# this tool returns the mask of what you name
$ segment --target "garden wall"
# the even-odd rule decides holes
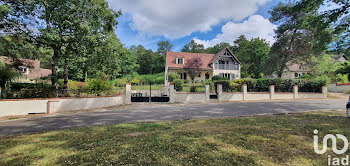
[[[176,103],[202,103],[206,102],[206,97],[205,93],[175,93],[174,98],[175,98],[174,101]]]
[[[0,116],[25,115],[33,113],[33,114],[46,113],[62,112],[78,110],[90,109],[108,107],[114,106],[121,105],[125,102],[125,95],[119,95],[121,96],[107,97],[102,97],[80,98],[71,98],[63,99],[65,98],[45,99],[27,99],[5,100],[0,100]]]
[[[350,90],[350,84],[332,84],[328,86],[328,91],[331,92],[336,93],[340,93],[349,92]]]

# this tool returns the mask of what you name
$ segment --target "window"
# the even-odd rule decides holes
[[[295,78],[298,78],[298,73],[295,73]]]
[[[184,64],[184,58],[176,58],[176,64]]]
[[[198,75],[199,79],[201,77],[201,73],[199,71]]]
[[[209,73],[206,73],[205,75],[205,79],[208,80],[210,79],[210,77]]]
[[[230,79],[230,74],[226,73],[220,73],[219,75],[224,78]]]

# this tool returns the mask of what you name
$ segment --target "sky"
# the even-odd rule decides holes
[[[180,51],[190,40],[194,40],[198,43],[203,44],[206,48],[222,42],[226,42],[231,43],[241,35],[245,35],[248,39],[258,37],[266,39],[271,45],[274,41],[274,30],[277,26],[273,24],[268,20],[270,16],[268,11],[279,2],[284,0],[107,0],[111,8],[115,10],[122,10],[123,15],[117,18],[118,24],[116,31],[117,36],[126,47],[133,45],[142,45],[147,49],[157,50],[157,44],[159,41],[168,40],[174,45],[173,51]]]

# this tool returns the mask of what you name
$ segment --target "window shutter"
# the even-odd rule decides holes
[[[178,64],[178,58],[176,58],[176,64]]]

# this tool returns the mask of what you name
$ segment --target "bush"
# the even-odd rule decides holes
[[[174,87],[176,91],[182,91],[184,83],[185,82],[181,79],[178,79],[174,80],[173,84],[174,82]]]
[[[95,94],[99,95],[103,92],[111,91],[113,88],[113,86],[111,82],[107,80],[99,79],[87,79],[86,84],[86,89],[88,89],[91,93],[95,93]]]
[[[177,73],[170,73],[168,76],[168,81],[171,82],[172,82],[177,79],[180,79],[180,75]]]
[[[44,83],[13,83],[10,88],[9,91],[6,91],[6,97],[9,98],[49,98],[54,97],[54,94],[52,90],[52,86],[50,84]]]
[[[337,74],[336,77],[336,82],[337,84],[341,84],[348,83],[349,82],[348,77],[348,75]]]
[[[213,76],[212,79],[214,81],[225,80],[229,80],[226,78],[224,78],[220,76],[216,75],[217,76]]]
[[[197,87],[195,86],[191,86],[190,88],[190,92],[196,92]]]
[[[121,78],[114,80],[114,86],[117,87],[125,87],[127,82],[127,79],[125,78]]]
[[[228,80],[217,80],[219,81],[214,81],[215,90],[217,93],[217,86],[218,84],[222,84],[222,91],[225,92],[231,92],[232,90],[230,85],[230,81]]]
[[[87,83],[75,81],[69,81],[68,84],[69,90],[81,90],[79,91],[85,90],[86,84]]]
[[[157,77],[155,81],[155,84],[163,84],[164,82],[164,77],[160,76],[162,77]]]

